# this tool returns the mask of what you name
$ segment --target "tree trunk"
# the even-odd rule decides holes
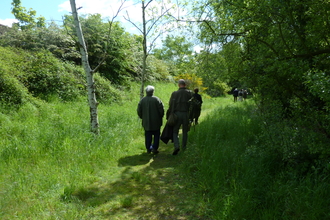
[[[142,10],[143,28],[143,61],[141,81],[140,98],[141,100],[144,96],[144,87],[146,71],[146,67],[147,51],[147,38],[146,27],[145,10],[145,4],[143,0],[142,3]]]
[[[86,73],[87,83],[88,98],[90,109],[90,113],[91,131],[95,133],[95,134],[99,134],[99,130],[98,115],[97,109],[98,103],[96,99],[95,92],[95,84],[93,76],[93,72],[89,64],[87,48],[85,42],[84,37],[82,33],[81,27],[76,7],[75,0],[70,0],[71,7],[75,25],[76,29],[77,36],[79,40],[80,51],[82,58],[82,64]]]

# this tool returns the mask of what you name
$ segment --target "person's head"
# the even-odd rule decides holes
[[[195,93],[198,93],[199,91],[198,87],[197,89],[196,87],[194,90]]]
[[[154,92],[155,89],[154,86],[148,85],[145,89],[146,93],[148,96],[152,96]]]
[[[178,86],[181,87],[185,87],[186,85],[186,83],[184,79],[180,79],[178,82]]]

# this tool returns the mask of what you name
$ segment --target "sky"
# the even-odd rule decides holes
[[[124,1],[124,3],[120,12],[115,21],[120,21],[126,31],[135,34],[141,34],[141,32],[129,22],[123,18],[128,14],[131,21],[135,23],[141,23],[142,15],[141,4],[134,4],[135,0],[76,0],[76,8],[83,7],[77,11],[79,15],[86,14],[101,14],[103,18],[107,18],[111,20],[117,12],[121,6],[121,2]],[[36,11],[36,17],[42,16],[46,18],[46,23],[48,22],[55,21],[58,25],[62,25],[62,17],[67,14],[71,14],[71,6],[69,0],[21,0],[21,6],[25,8],[28,12],[31,9]],[[14,15],[11,13],[12,9],[12,0],[0,0],[0,24],[11,26],[13,22],[16,22]],[[195,46],[194,50],[199,51],[201,47]],[[179,10],[181,16],[185,12],[183,11]],[[160,44],[160,39],[158,39],[159,42],[156,44]],[[173,13],[179,14],[177,11]],[[161,38],[166,39],[165,38],[166,35]],[[168,7],[172,5],[167,5]]]
[[[32,9],[36,11],[36,17],[42,16],[46,18],[46,22],[54,21],[59,24],[62,24],[62,19],[63,15],[70,14],[71,8],[69,0],[48,0],[50,1],[42,0],[21,0],[21,6],[26,8],[26,10]],[[78,12],[80,14],[93,14],[97,13],[101,14],[105,18],[113,19],[112,18],[120,7],[120,0],[76,0],[77,8],[82,7]],[[142,19],[140,5],[134,5],[132,0],[127,0],[124,4],[124,10],[122,10],[120,16],[117,17],[117,21],[121,21],[125,27],[130,29],[126,31],[133,32],[137,30],[130,23],[124,19],[123,16],[127,12],[129,13],[131,20],[140,21]],[[12,8],[12,0],[1,0],[0,5],[0,24],[10,26],[16,21],[14,16],[11,12]]]

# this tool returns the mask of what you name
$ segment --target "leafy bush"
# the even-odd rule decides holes
[[[20,81],[22,82],[33,96],[48,100],[47,97],[52,95],[57,94],[60,99],[65,101],[72,100],[76,98],[81,94],[83,90],[82,81],[82,70],[76,70],[76,75],[71,73],[67,70],[67,66],[72,72],[72,66],[65,64],[61,62],[53,56],[50,52],[46,51],[38,51],[40,52],[30,53],[25,55],[26,57],[22,62],[26,62],[24,66],[21,62],[19,67],[23,73],[23,74],[19,76]]]
[[[98,74],[95,74],[94,77],[96,89],[96,98],[98,102],[107,103],[120,102],[121,100],[121,95],[119,90],[112,86],[110,81],[103,77]]]
[[[180,79],[184,79],[186,82],[186,86],[191,90],[193,90],[195,88],[199,88],[199,91],[202,92],[208,88],[204,87],[203,86],[203,82],[202,78],[198,77],[196,74],[192,74],[186,73],[185,74],[181,74],[174,77],[177,82]]]
[[[8,49],[0,47],[0,53],[2,54],[0,58],[0,99],[1,105],[14,106],[19,106],[24,103],[28,99],[29,95],[28,90],[24,86],[18,79],[16,76],[20,74],[19,69],[18,71],[14,63],[14,62],[18,60],[19,56]]]
[[[28,92],[26,88],[15,78],[9,75],[8,73],[3,67],[2,63],[0,63],[0,102],[3,106],[4,104],[9,105],[19,105],[23,104],[28,96]]]

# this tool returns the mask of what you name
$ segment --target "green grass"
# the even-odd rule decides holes
[[[138,219],[157,219],[168,216],[194,216],[192,206],[181,210],[180,207],[185,207],[180,196],[184,192],[178,165],[181,161],[171,155],[173,145],[161,145],[160,154],[155,157],[145,154],[144,139],[144,132],[136,112],[137,105],[139,98],[139,85],[133,85],[132,91],[123,92],[124,102],[120,104],[106,105],[99,104],[99,118],[101,135],[96,136],[89,132],[89,109],[86,103],[79,102],[67,103],[58,102],[46,103],[38,107],[29,104],[25,105],[18,111],[0,115],[1,120],[0,161],[1,172],[0,179],[0,219]],[[162,99],[166,110],[171,92],[177,89],[175,84],[156,84],[155,95]]]
[[[299,175],[299,170],[285,165],[278,156],[275,146],[264,146],[263,143],[271,143],[260,139],[265,137],[260,135],[263,122],[256,112],[255,104],[250,100],[244,102],[232,103],[231,100],[221,99],[223,104],[209,114],[198,127],[190,133],[190,140],[191,148],[184,155],[184,163],[181,168],[186,174],[187,179],[191,178],[192,188],[197,191],[207,210],[212,219],[316,219],[329,219],[330,215],[328,211],[330,204],[329,175],[327,170],[323,172],[316,167],[312,167],[313,171],[304,175]],[[279,138],[273,135],[273,139]]]
[[[123,91],[122,97],[124,101],[119,104],[99,105],[100,136],[96,136],[89,132],[89,112],[87,104],[83,102],[64,103],[60,102],[45,103],[37,107],[26,103],[18,112],[0,113],[0,219],[180,219],[329,219],[328,211],[330,191],[328,175],[317,170],[299,178],[293,170],[280,168],[278,158],[264,149],[271,148],[263,145],[259,135],[263,121],[257,116],[253,100],[234,103],[231,96],[224,98],[204,98],[200,124],[191,128],[187,150],[172,157],[173,144],[160,144],[160,154],[156,156],[146,154],[144,144],[144,132],[136,112],[139,95],[139,85],[133,85],[131,91]],[[156,83],[155,95],[160,97],[167,109],[170,95],[177,85]]]

